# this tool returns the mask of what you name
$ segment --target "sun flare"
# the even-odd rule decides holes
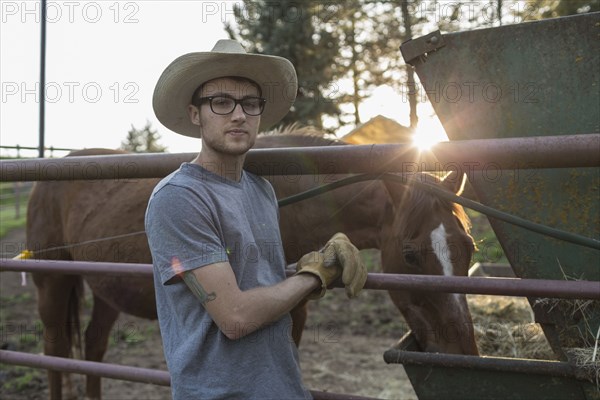
[[[429,118],[423,118],[419,123],[413,135],[412,144],[417,147],[421,151],[428,151],[437,143],[448,140],[443,128],[437,118],[433,117]]]

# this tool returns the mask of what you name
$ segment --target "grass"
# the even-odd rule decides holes
[[[477,246],[478,250],[473,257],[472,263],[478,262],[485,263],[509,264],[509,263],[499,242],[486,216],[476,211],[469,209],[465,209],[472,223],[472,229],[471,234]]]
[[[17,294],[9,296],[2,296],[1,295],[0,300],[4,305],[9,306],[15,305],[21,303],[30,301],[34,298],[33,297],[31,293],[19,293],[21,294]]]
[[[18,228],[24,227],[26,223],[27,205],[28,196],[30,188],[22,187],[19,202],[20,200],[20,205],[19,216],[17,213],[15,205],[16,199],[14,196],[14,183],[6,182],[0,184],[0,240],[11,231]]]
[[[20,228],[25,226],[26,222],[26,214],[23,210],[20,216],[16,219],[15,210],[13,207],[8,208],[4,208],[4,207],[0,209],[0,239],[4,237],[7,233],[14,229]]]
[[[43,370],[26,367],[0,365],[0,373],[5,374],[5,379],[3,385],[8,392],[19,392],[28,389],[40,387],[44,378],[45,374]]]

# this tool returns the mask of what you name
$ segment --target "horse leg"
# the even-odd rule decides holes
[[[33,280],[37,287],[38,299],[38,311],[44,327],[44,354],[54,356],[66,358],[70,355],[74,330],[78,328],[78,315],[73,315],[79,311],[79,302],[82,289],[82,280],[80,276],[47,274],[33,274]],[[60,372],[48,370],[48,377],[50,396],[51,400],[62,400],[62,376]]]
[[[119,315],[119,311],[114,309],[98,296],[94,295],[94,301],[91,319],[85,332],[85,356],[86,360],[91,361],[101,362],[107,349],[110,332]],[[101,399],[101,381],[100,377],[88,375],[86,378],[86,398],[97,400]]]
[[[304,327],[306,322],[307,316],[307,301],[305,300],[297,305],[294,309],[291,310],[292,324],[292,337],[297,347],[299,347]]]

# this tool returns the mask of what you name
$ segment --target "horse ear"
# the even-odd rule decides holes
[[[395,208],[402,203],[403,197],[405,190],[405,185],[401,183],[396,182],[387,180],[382,180],[389,194],[391,199],[392,205]]]
[[[462,173],[461,175],[457,170],[453,170],[448,173],[442,180],[442,184],[444,188],[458,195],[462,195],[466,181],[466,174]]]

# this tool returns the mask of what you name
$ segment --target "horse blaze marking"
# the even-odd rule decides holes
[[[452,259],[447,241],[447,233],[442,222],[438,227],[431,232],[430,238],[434,253],[443,268],[444,276],[453,276],[453,266],[451,261]],[[457,307],[461,308],[461,304],[458,297],[458,294],[453,294],[452,298],[456,301]]]

